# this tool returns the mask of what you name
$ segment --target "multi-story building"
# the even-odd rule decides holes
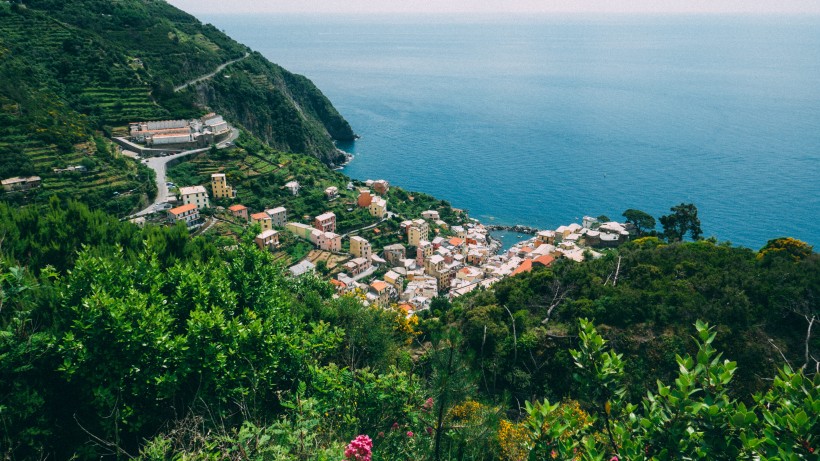
[[[382,280],[378,280],[371,283],[369,287],[370,289],[367,298],[368,300],[377,305],[383,307],[388,305],[391,299],[395,299],[397,294],[395,288],[391,285]]]
[[[354,277],[355,277],[369,269],[371,267],[371,263],[369,259],[359,257],[361,258],[355,258],[349,261],[343,265],[343,267],[347,273]]]
[[[383,250],[384,258],[387,262],[394,266],[400,265],[402,260],[406,258],[406,250],[404,246],[400,244],[393,244],[385,246]]]
[[[256,236],[255,241],[260,249],[276,249],[279,245],[279,239],[278,232],[274,230],[265,230]]]
[[[331,187],[326,188],[324,192],[327,199],[330,200],[334,199],[338,197],[338,188],[334,186],[329,186]]]
[[[236,191],[228,185],[225,174],[221,173],[215,173],[211,175],[211,186],[214,199],[226,198],[231,199],[236,198]]]
[[[384,275],[384,281],[394,287],[398,291],[396,292],[401,292],[403,287],[403,280],[404,280],[403,276],[391,270]]]
[[[335,232],[336,228],[336,215],[332,212],[327,212],[317,216],[314,220],[314,228],[315,228],[323,232]]]
[[[369,207],[373,199],[373,197],[370,190],[365,188],[361,188],[363,189],[359,189],[359,194],[357,199],[357,203],[359,207]]]
[[[369,259],[372,254],[372,249],[370,243],[365,239],[359,236],[350,237],[350,253],[357,257]]]
[[[406,225],[408,238],[408,244],[412,246],[418,246],[420,241],[424,240],[428,240],[429,226],[423,219],[417,219],[412,221],[406,221],[401,224]]]
[[[286,208],[282,207],[276,207],[278,208],[269,209],[265,211],[271,218],[273,227],[285,227],[287,223],[287,213]]]
[[[432,256],[434,251],[434,246],[429,242],[425,240],[421,240],[417,246],[416,259],[416,264],[420,267],[424,265],[424,262]]]
[[[180,199],[184,205],[193,204],[199,209],[201,209],[209,207],[209,198],[206,190],[204,186],[192,186],[188,187],[180,187],[179,190]]]
[[[320,232],[317,245],[321,249],[326,251],[335,252],[341,252],[341,236],[335,233],[331,232]]]
[[[373,197],[368,209],[371,216],[375,217],[380,219],[384,217],[387,211],[387,200],[380,197]]]
[[[254,223],[259,223],[262,231],[271,230],[272,228],[272,219],[268,214],[264,212],[256,213],[251,215],[251,221]]]
[[[189,227],[198,221],[200,217],[199,210],[195,204],[187,204],[168,210],[168,219],[170,223],[183,222]]]
[[[297,237],[308,241],[312,241],[311,234],[315,229],[311,226],[304,224],[296,222],[290,222],[286,224],[286,229]]]

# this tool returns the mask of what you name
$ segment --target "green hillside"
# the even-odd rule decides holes
[[[52,194],[75,197],[113,212],[125,212],[150,199],[149,173],[142,167],[116,161],[116,155],[100,156],[85,146],[134,120],[195,117],[214,109],[279,150],[313,155],[327,164],[340,161],[332,139],[353,139],[352,129],[310,81],[282,69],[249,50],[208,25],[162,1],[75,1],[0,2],[0,121],[5,127],[0,133],[0,175],[4,178],[20,175],[41,175],[45,187],[27,194],[11,194],[2,199],[16,203],[46,200]],[[93,165],[92,176],[78,175],[69,179],[54,174],[51,169],[68,167],[84,159]],[[174,91],[188,81],[211,73],[221,65],[240,58],[211,79]],[[98,198],[107,199],[127,191],[142,191],[130,199],[118,198],[122,203],[108,204]]]

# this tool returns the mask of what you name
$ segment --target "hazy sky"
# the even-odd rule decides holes
[[[708,13],[741,13],[764,14],[777,13],[820,14],[820,0],[232,0],[167,0],[173,5],[193,14],[224,13],[228,12],[335,13],[355,14],[368,13],[456,13],[464,12],[483,13],[509,12],[514,13]]]

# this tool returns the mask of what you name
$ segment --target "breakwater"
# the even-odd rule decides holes
[[[523,234],[536,235],[540,230],[540,229],[533,227],[521,225],[485,225],[484,227],[489,231],[506,231],[515,232]]]

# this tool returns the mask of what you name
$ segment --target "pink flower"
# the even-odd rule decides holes
[[[368,435],[359,435],[349,443],[344,453],[345,458],[352,461],[371,461],[372,453],[372,441]]]
[[[619,461],[619,460],[618,456],[614,456],[608,461]]]
[[[434,401],[432,397],[431,397],[427,399],[426,399],[425,403],[421,406],[424,411],[428,411],[432,409],[434,404]]]
[[[400,427],[399,426],[398,422],[394,422],[391,428],[394,430],[396,430]]]
[[[407,437],[413,437],[414,435],[415,434],[411,431],[409,431],[406,433]]]

